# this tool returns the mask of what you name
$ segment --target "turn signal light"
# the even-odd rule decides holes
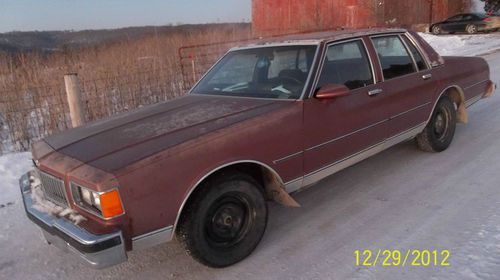
[[[124,213],[123,207],[121,201],[118,191],[116,189],[109,192],[103,193],[100,195],[100,199],[102,211],[102,214],[104,218],[110,218],[118,216]]]

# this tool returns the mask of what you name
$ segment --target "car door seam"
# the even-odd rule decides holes
[[[310,151],[321,147],[332,143],[347,137],[363,131],[381,124],[386,122],[390,119],[384,119],[384,120],[374,123],[370,125],[351,132],[341,136],[335,138],[324,142],[320,144],[307,148],[306,151]]]

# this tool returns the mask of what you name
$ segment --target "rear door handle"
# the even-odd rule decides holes
[[[369,97],[370,96],[374,96],[383,92],[383,90],[381,89],[375,89],[368,92]]]
[[[424,80],[428,80],[432,78],[432,74],[426,74],[422,76],[423,81]]]

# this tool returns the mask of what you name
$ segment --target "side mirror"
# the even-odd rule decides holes
[[[319,89],[316,93],[315,96],[316,99],[324,100],[328,99],[332,99],[340,97],[349,95],[350,90],[345,85],[335,84],[327,84]]]

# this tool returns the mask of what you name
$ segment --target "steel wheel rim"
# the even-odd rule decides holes
[[[447,137],[450,125],[451,116],[451,112],[446,108],[442,108],[438,110],[434,120],[434,134],[439,141],[442,141]]]
[[[206,238],[209,245],[215,248],[230,248],[241,242],[249,232],[255,223],[255,205],[249,200],[247,196],[242,193],[229,193],[216,200],[210,207],[205,220],[205,224]]]
[[[437,35],[438,34],[440,33],[440,27],[438,26],[434,26],[433,29],[433,33]]]

